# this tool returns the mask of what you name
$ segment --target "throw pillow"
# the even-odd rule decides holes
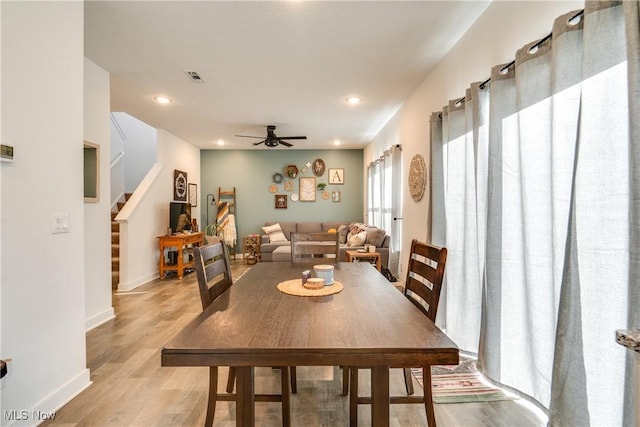
[[[339,234],[339,243],[342,244],[346,244],[347,242],[347,237],[349,230],[349,229],[348,225],[343,224],[338,227],[337,231]]]
[[[375,227],[371,227],[366,230],[366,239],[365,243],[372,245],[376,247],[382,247],[385,237],[385,231],[379,228]]]
[[[364,231],[360,232],[360,233],[350,236],[348,240],[348,246],[353,247],[358,246],[362,246],[365,242],[367,233]]]
[[[262,227],[263,231],[268,235],[271,243],[280,242],[284,242],[288,241],[281,228],[279,223],[268,226]]]
[[[332,228],[328,230],[327,233],[333,234],[337,233],[337,230],[334,228]]]

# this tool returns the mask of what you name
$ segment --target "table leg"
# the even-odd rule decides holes
[[[371,411],[372,425],[374,427],[389,427],[389,407],[390,403],[389,388],[389,366],[374,366],[371,373],[372,405]]]
[[[236,426],[247,427],[253,427],[255,424],[255,417],[254,408],[255,404],[254,383],[254,367],[241,366],[243,367],[236,367]]]
[[[184,271],[183,258],[183,249],[181,245],[177,248],[177,274],[179,279],[183,278]]]
[[[159,266],[159,277],[160,279],[164,279],[164,268],[165,264],[164,253],[164,247],[161,241],[159,243],[159,249],[160,253],[158,262]]]

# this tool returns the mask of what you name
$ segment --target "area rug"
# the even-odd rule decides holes
[[[492,385],[483,379],[482,375],[477,371],[474,359],[462,358],[459,365],[438,365],[432,367],[432,381],[433,401],[440,404],[451,403],[485,402],[490,401],[511,400],[515,399],[515,397]],[[423,387],[422,372],[421,368],[412,368],[412,373],[421,387]]]

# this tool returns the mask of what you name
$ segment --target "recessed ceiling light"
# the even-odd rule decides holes
[[[221,139],[220,139],[215,143],[219,146],[221,146],[225,145],[225,141]]]
[[[171,102],[171,99],[167,97],[161,96],[157,96],[154,98],[157,103],[163,104],[167,104]]]
[[[346,100],[348,104],[352,105],[356,105],[356,104],[360,103],[361,99],[359,97],[355,96],[349,96]]]
[[[339,139],[335,139],[333,142],[333,145],[337,146],[341,145],[341,141]]]

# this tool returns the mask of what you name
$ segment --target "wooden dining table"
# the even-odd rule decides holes
[[[412,304],[369,263],[335,263],[334,280],[343,285],[343,290],[335,295],[302,297],[279,292],[278,283],[301,277],[302,270],[312,270],[313,264],[266,262],[255,265],[230,288],[163,347],[161,354],[161,366],[236,366],[236,426],[253,426],[255,422],[254,405],[254,367],[287,366],[358,366],[371,368],[371,419],[374,426],[389,426],[389,367],[428,367],[438,364],[458,364],[459,351],[456,345]]]

